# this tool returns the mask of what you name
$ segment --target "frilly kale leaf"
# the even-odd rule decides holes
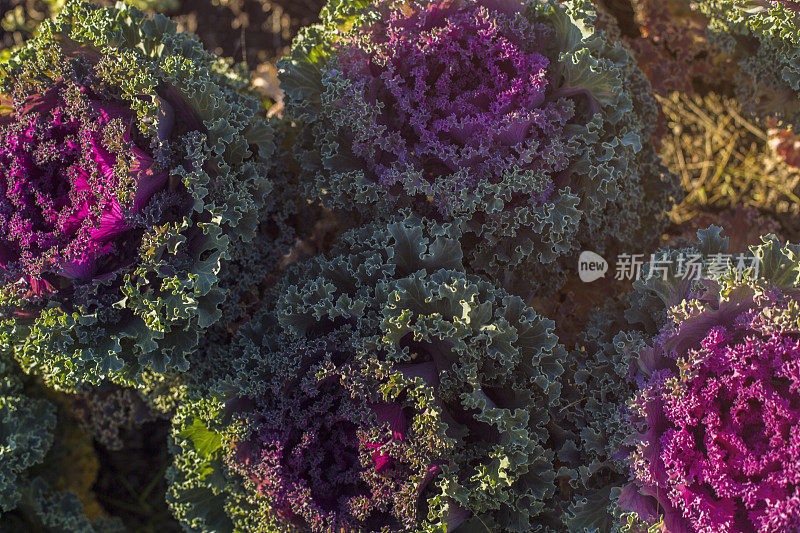
[[[24,395],[21,385],[16,378],[5,376],[2,383],[2,396],[0,396],[0,424],[2,436],[2,446],[0,453],[0,507],[6,512],[13,510],[17,505],[21,497],[18,486],[20,477],[32,466],[42,462],[53,441],[56,422],[56,411],[53,405],[41,398],[32,398]]]
[[[623,317],[624,303],[614,300],[599,310],[590,321],[579,340],[578,347],[570,353],[565,374],[565,384],[562,396],[565,407],[557,411],[558,422],[564,433],[564,443],[557,456],[565,468],[558,472],[569,482],[564,493],[572,502],[565,511],[563,519],[570,532],[609,532],[618,530],[621,513],[615,503],[622,485],[627,482],[629,470],[624,460],[624,453],[628,446],[630,427],[626,402],[635,394],[635,386],[629,379],[629,364],[636,351],[644,342],[642,332],[633,330]]]

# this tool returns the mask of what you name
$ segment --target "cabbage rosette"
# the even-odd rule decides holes
[[[800,67],[797,62],[800,55],[800,10],[795,0],[695,0],[691,7],[709,17],[708,34],[709,41],[736,58],[739,69],[734,84],[736,95],[747,111],[761,118],[778,118],[780,127],[792,127],[796,132],[800,125]]]
[[[268,309],[244,328],[229,369],[216,386],[220,400],[189,401],[175,420],[176,452],[168,498],[174,513],[188,526],[203,531],[469,531],[486,527],[493,531],[558,530],[558,516],[554,513],[556,486],[548,407],[559,404],[562,349],[553,333],[553,323],[538,316],[518,298],[464,272],[456,227],[421,221],[407,213],[387,225],[368,226],[345,234],[329,258],[318,258],[293,268],[281,285],[276,309]]]
[[[799,515],[795,504],[800,488],[796,472],[796,421],[798,401],[794,367],[800,362],[797,245],[783,245],[771,234],[744,255],[732,254],[722,228],[713,226],[697,233],[699,241],[681,248],[664,248],[645,266],[631,293],[596,311],[567,360],[562,400],[566,407],[558,412],[557,421],[566,438],[557,456],[566,464],[564,494],[571,502],[563,518],[571,532],[605,531],[736,532],[797,531]],[[742,240],[735,227],[730,235],[734,242]]]
[[[279,64],[288,113],[303,126],[295,148],[309,197],[364,218],[388,219],[400,208],[410,208],[419,215],[459,225],[464,233],[466,261],[470,268],[493,276],[509,274],[541,288],[558,283],[558,260],[588,244],[601,253],[606,247],[622,243],[639,246],[647,241],[677,194],[677,182],[661,165],[649,142],[657,113],[648,83],[625,48],[608,43],[603,33],[593,28],[594,11],[582,2],[451,1],[431,2],[378,2],[332,1],[321,12],[322,24],[305,29],[295,40],[291,56]]]
[[[678,283],[676,278],[661,276],[639,286],[641,293],[659,294],[666,309],[659,330],[633,353],[631,375],[638,389],[630,403],[632,435],[629,459],[633,481],[622,488],[617,505],[647,524],[661,521],[668,532],[788,533],[800,527],[800,478],[797,470],[800,436],[797,429],[800,412],[800,308],[798,304],[797,245],[781,245],[774,236],[767,236],[763,244],[752,248],[758,266],[742,272],[731,264],[729,270],[691,283]],[[700,249],[720,241],[718,231],[702,234]]]
[[[256,214],[263,206],[268,191],[266,159],[272,152],[272,128],[257,118],[258,101],[244,93],[247,81],[227,63],[205,52],[194,36],[176,32],[176,25],[161,15],[150,18],[131,7],[103,8],[76,1],[66,6],[56,19],[43,25],[40,35],[15,52],[2,70],[3,109],[0,118],[0,304],[2,308],[2,344],[29,370],[41,374],[50,384],[67,389],[105,380],[134,385],[143,371],[186,370],[200,332],[218,319],[226,295],[217,282],[231,252],[252,237]]]

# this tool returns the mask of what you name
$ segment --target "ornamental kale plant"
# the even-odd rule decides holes
[[[2,531],[72,531],[84,533],[118,533],[124,530],[120,521],[101,517],[90,517],[84,501],[74,492],[59,490],[64,486],[62,456],[69,444],[64,437],[64,421],[58,408],[47,397],[53,395],[21,372],[15,361],[2,357],[0,361],[0,522]],[[68,486],[75,485],[74,480],[66,480]],[[73,468],[70,473],[76,474],[79,469]]]
[[[708,328],[695,351],[665,356],[678,359],[678,365],[698,361],[691,367],[692,375],[682,377],[677,370],[649,368],[651,376],[637,400],[648,429],[645,443],[638,451],[634,472],[641,492],[653,497],[661,488],[663,495],[655,501],[664,508],[665,522],[688,530],[705,532],[718,531],[795,531],[800,521],[799,495],[796,477],[799,436],[797,430],[798,379],[795,370],[800,349],[795,331],[783,331],[773,326],[763,313],[792,314],[779,299],[756,311],[729,310],[731,321]],[[665,336],[664,342],[670,344],[682,342],[680,338]],[[646,509],[654,516],[654,509]]]
[[[557,455],[566,465],[569,485],[562,485],[563,493],[573,502],[566,510],[564,520],[570,531],[646,531],[664,518],[665,531],[696,531],[680,520],[684,507],[665,509],[670,500],[664,500],[667,489],[684,490],[684,485],[663,479],[660,486],[642,486],[636,475],[654,471],[649,466],[641,467],[641,450],[657,455],[666,429],[666,415],[658,410],[642,410],[641,397],[651,377],[649,367],[668,369],[676,382],[693,373],[693,367],[664,345],[664,331],[676,328],[687,334],[704,335],[697,323],[679,314],[704,308],[711,318],[723,314],[722,300],[733,290],[749,289],[792,285],[790,267],[780,253],[792,253],[787,249],[782,252],[773,236],[766,245],[755,248],[763,277],[758,283],[752,279],[743,281],[737,265],[724,261],[729,251],[729,239],[721,235],[721,227],[698,231],[699,241],[682,248],[666,249],[655,254],[656,261],[645,265],[641,280],[634,282],[634,291],[626,298],[613,299],[595,313],[567,360],[562,398],[567,407],[558,411],[557,423],[565,433],[565,443]],[[720,267],[709,268],[705,278],[695,279],[679,266],[694,254],[709,260],[716,258],[722,262]],[[680,453],[685,457],[696,454],[691,460],[699,468],[703,461],[703,443],[697,443],[695,450],[685,444]],[[741,228],[734,224],[731,233],[735,244],[744,241]],[[718,409],[727,410],[729,397],[716,398]],[[685,409],[701,417],[704,413],[693,404]],[[678,351],[695,353],[688,345]]]
[[[507,2],[460,0],[444,2],[381,2],[368,6],[362,2],[334,1],[322,10],[322,24],[305,29],[295,40],[292,54],[279,65],[288,113],[303,126],[294,152],[304,171],[308,195],[333,208],[357,212],[364,218],[388,219],[399,208],[411,208],[416,214],[458,224],[464,233],[466,263],[472,269],[502,279],[513,274],[537,286],[557,284],[558,260],[585,245],[601,251],[613,244],[643,245],[657,233],[664,213],[678,194],[675,178],[662,167],[650,142],[657,112],[647,82],[623,46],[612,44],[593,26],[594,12],[586,2]],[[543,269],[549,273],[533,279]]]
[[[424,221],[406,213],[387,225],[366,226],[347,233],[329,257],[313,259],[292,269],[282,284],[275,308],[267,308],[241,331],[227,374],[216,387],[220,398],[190,399],[175,418],[175,456],[168,499],[175,513],[187,527],[204,531],[465,531],[485,527],[492,531],[558,530],[549,408],[559,403],[562,350],[552,332],[553,323],[538,316],[519,299],[464,271],[457,227]]]
[[[753,250],[759,261],[759,276],[738,276],[733,266],[721,276],[688,283],[670,271],[639,285],[627,317],[634,322],[649,315],[660,328],[638,345],[631,360],[631,382],[637,389],[630,405],[629,461],[633,481],[619,490],[617,504],[630,518],[649,524],[661,521],[668,532],[796,532],[800,519],[796,452],[800,437],[797,433],[798,382],[795,368],[800,358],[797,288],[797,246],[782,246],[771,235]],[[717,230],[700,233],[701,243],[695,250],[724,250],[726,243]]]
[[[249,353],[234,362],[248,372],[247,382],[227,406],[237,422],[218,428],[218,436],[204,427],[214,428],[223,415],[217,411],[206,417],[196,406],[178,414],[177,420],[186,420],[178,435],[183,449],[178,458],[181,470],[173,472],[170,502],[178,518],[198,529],[212,531],[273,531],[404,530],[425,519],[418,508],[418,499],[440,468],[433,458],[443,454],[437,436],[423,427],[410,427],[404,410],[414,410],[414,401],[383,402],[377,390],[369,396],[352,376],[356,369],[334,361],[355,353],[349,331],[341,331],[312,342],[281,337],[278,349],[263,346],[257,338],[239,345]],[[227,474],[226,484],[211,485],[198,475],[210,467]],[[206,440],[217,438],[218,447],[228,441],[230,452],[216,448],[203,452],[203,434]],[[211,462],[206,457],[212,452],[218,453]],[[207,497],[213,507],[202,501]]]
[[[694,7],[709,17],[709,40],[737,59],[740,70],[734,85],[738,97],[750,112],[762,117],[776,117],[788,126],[800,127],[800,70],[797,60],[800,49],[800,19],[796,2],[779,0],[762,0],[750,3],[733,0],[701,0],[693,3]]]
[[[365,529],[372,531],[388,526],[397,531],[419,523],[417,500],[440,468],[434,458],[437,445],[436,439],[419,431],[410,430],[402,407],[413,408],[413,403],[371,401],[347,383],[348,379],[328,361],[332,350],[347,348],[346,343],[334,338],[335,345],[303,356],[309,361],[318,356],[322,362],[294,376],[279,389],[284,395],[248,414],[249,431],[236,442],[234,454],[229,460],[232,469],[248,480],[270,508],[264,513],[285,529],[309,527],[312,531]]]
[[[105,8],[74,1],[3,65],[0,85],[5,96],[0,128],[0,262],[3,348],[55,386],[70,389],[105,380],[134,385],[143,371],[186,370],[200,332],[220,318],[218,306],[227,296],[217,283],[231,253],[251,238],[268,191],[266,159],[273,151],[271,127],[257,117],[258,101],[245,93],[247,79],[228,63],[205,52],[193,36],[175,31],[175,24],[159,14],[150,18],[131,7]]]

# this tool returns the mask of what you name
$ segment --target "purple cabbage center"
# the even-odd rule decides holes
[[[19,113],[7,120],[0,131],[0,257],[0,265],[10,279],[27,279],[35,292],[45,292],[46,274],[54,274],[81,281],[90,280],[111,263],[117,265],[135,250],[137,243],[128,216],[142,210],[150,196],[166,184],[166,175],[152,173],[153,159],[129,140],[135,115],[128,109],[83,95],[68,102],[55,90],[30,100]]]
[[[675,390],[662,380],[673,377],[672,371],[660,371],[655,379],[660,394],[652,400],[649,420],[651,428],[663,427],[656,457],[651,457],[651,470],[672,504],[697,532],[764,532],[795,531],[800,524],[800,342],[795,337],[777,333],[753,334],[752,330],[740,331],[718,327],[711,330],[702,342],[700,352],[692,357],[701,361],[696,371]]]
[[[434,6],[411,15],[393,11],[385,27],[385,39],[376,32],[362,38],[376,40],[374,53],[364,54],[356,36],[345,47],[342,59],[344,73],[369,104],[383,104],[378,119],[379,128],[354,141],[353,152],[371,165],[380,182],[388,191],[401,180],[408,180],[407,170],[420,171],[432,195],[437,196],[430,184],[446,176],[453,191],[475,188],[480,180],[497,184],[509,173],[530,171],[552,176],[567,167],[564,128],[574,114],[574,104],[568,98],[548,99],[552,83],[551,60],[537,50],[554,35],[551,28],[528,23],[524,31],[518,28],[519,21],[479,5],[473,4],[460,8]],[[545,201],[553,183],[528,193],[527,201]],[[443,211],[447,210],[446,199],[439,194],[435,199]],[[424,191],[426,184],[421,182],[414,185]]]
[[[339,383],[337,377],[328,377],[320,381],[306,380],[284,399],[280,408],[268,410],[256,424],[258,428],[250,440],[238,443],[234,467],[254,483],[258,492],[269,499],[271,506],[282,520],[316,531],[350,530],[365,524],[382,525],[397,523],[392,517],[393,457],[383,449],[392,440],[402,441],[406,429],[404,416],[398,405],[382,404],[370,407],[355,401]],[[388,424],[389,434],[378,430],[380,437],[368,436],[371,424],[367,422],[370,411],[376,415],[378,426]]]

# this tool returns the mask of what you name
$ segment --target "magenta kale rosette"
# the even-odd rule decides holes
[[[321,12],[322,22],[301,32],[293,43],[292,55],[278,64],[289,115],[303,126],[294,148],[308,196],[360,220],[387,220],[403,207],[438,221],[458,223],[465,230],[465,252],[472,270],[539,288],[558,285],[567,255],[589,246],[598,251],[624,243],[639,247],[654,234],[642,230],[659,222],[678,192],[676,178],[664,169],[651,145],[656,112],[649,85],[626,50],[609,42],[602,31],[595,29],[593,7],[581,1],[538,2],[479,0],[380,2],[370,5],[350,0],[330,3]]]
[[[247,82],[229,64],[204,51],[193,36],[176,32],[176,25],[161,15],[149,18],[135,8],[101,8],[88,3],[72,2],[52,21],[43,24],[39,35],[14,52],[0,74],[0,93],[4,95],[0,124],[0,334],[2,348],[16,357],[27,371],[38,373],[51,385],[68,390],[108,381],[137,386],[145,373],[187,370],[201,334],[219,319],[228,291],[219,280],[227,275],[229,262],[255,233],[257,215],[267,206],[268,157],[273,149],[272,128],[257,117],[258,101],[244,92]]]
[[[356,338],[349,329],[331,332],[314,339],[301,339],[269,331],[263,335],[263,313],[254,328],[248,327],[232,349],[230,373],[211,390],[228,391],[224,403],[194,387],[190,390],[191,398],[178,412],[174,423],[178,455],[168,476],[171,482],[167,497],[174,514],[185,524],[192,523],[205,531],[404,531],[416,529],[427,517],[426,491],[440,470],[440,458],[447,448],[431,428],[413,421],[415,403],[426,400],[413,394],[388,402],[377,389],[366,386],[366,369],[357,364]]]
[[[652,440],[643,455],[646,466],[636,470],[636,477],[651,495],[656,487],[664,491],[664,497],[681,518],[667,514],[669,522],[680,521],[686,531],[711,532],[794,532],[800,523],[800,425],[800,373],[800,342],[796,335],[765,331],[748,323],[751,318],[744,312],[731,327],[715,326],[702,338],[696,357],[703,360],[692,376],[682,380],[671,370],[656,371],[641,398]]]
[[[740,533],[794,532],[800,525],[800,328],[796,270],[797,247],[781,247],[774,237],[754,249],[760,262],[758,276],[751,270],[744,280],[736,280],[735,270],[719,280],[708,279],[694,286],[670,311],[665,325],[647,346],[641,347],[634,362],[639,390],[633,402],[634,449],[630,456],[633,481],[622,489],[618,505],[647,523],[662,521],[667,532]]]
[[[549,409],[560,403],[563,350],[553,332],[553,323],[539,316],[520,299],[463,270],[458,228],[425,221],[406,212],[388,225],[369,225],[344,233],[332,254],[295,265],[279,284],[277,305],[267,307],[244,328],[229,354],[228,368],[213,382],[196,385],[172,422],[176,456],[169,474],[168,502],[183,526],[209,531],[397,532],[404,531],[551,531],[558,530],[555,445],[561,434]]]
[[[235,452],[227,459],[231,469],[244,477],[268,510],[264,520],[282,528],[316,531],[378,531],[385,527],[396,532],[414,526],[421,518],[418,500],[424,488],[438,469],[434,463],[423,464],[426,446],[420,446],[420,436],[409,428],[409,418],[403,411],[403,405],[359,397],[358,389],[348,382],[345,372],[325,363],[314,365],[295,379],[287,382],[280,396],[257,399],[253,409],[242,414],[248,431],[235,444]]]
[[[3,148],[0,154],[0,264],[6,277],[28,288],[32,296],[41,297],[57,292],[58,278],[84,282],[106,275],[134,259],[142,231],[135,231],[131,218],[141,214],[155,194],[165,192],[168,176],[167,168],[158,169],[152,155],[131,141],[136,116],[132,110],[91,96],[88,88],[63,83],[44,95],[29,99],[19,111],[7,117],[0,129],[0,142]],[[124,175],[116,170],[123,164],[128,168]]]
[[[426,169],[415,185],[420,195],[433,198],[433,205],[440,213],[448,213],[459,190],[474,190],[483,182],[498,182],[518,169],[552,177],[568,167],[566,127],[578,112],[570,95],[581,90],[564,89],[561,95],[553,94],[551,60],[543,54],[547,42],[557,38],[556,30],[544,23],[537,23],[521,18],[515,28],[513,17],[477,3],[434,4],[409,14],[401,10],[389,11],[382,39],[370,32],[347,35],[338,43],[342,71],[357,93],[366,95],[365,101],[373,108],[380,107],[378,126],[353,138],[353,152],[370,166],[384,190],[403,188],[406,170]],[[539,203],[547,199],[554,188],[553,182],[543,182],[530,200],[521,190],[517,200]],[[446,188],[435,181],[456,174]]]

